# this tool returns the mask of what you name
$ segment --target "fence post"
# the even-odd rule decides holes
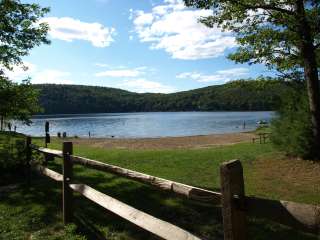
[[[73,146],[72,142],[64,142],[63,145],[63,223],[66,224],[72,222],[73,214],[72,204],[73,200],[73,194],[72,190],[69,186],[72,180],[73,174],[73,165],[70,157],[73,153]]]
[[[243,240],[247,239],[246,215],[243,207],[245,193],[244,190],[243,169],[240,160],[233,160],[223,163],[220,167],[221,190],[222,196],[222,212],[223,218],[224,240]],[[238,201],[235,201],[235,196]]]
[[[30,185],[31,179],[31,165],[30,167],[31,161],[31,157],[32,153],[31,146],[30,146],[32,142],[32,140],[30,136],[27,136],[26,141],[26,170],[27,184]]]

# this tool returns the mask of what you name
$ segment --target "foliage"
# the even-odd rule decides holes
[[[278,111],[277,118],[274,119],[272,123],[272,140],[276,146],[285,151],[289,154],[306,158],[310,158],[313,154],[312,153],[314,144],[312,136],[312,131],[310,119],[310,114],[308,106],[308,99],[304,90],[305,87],[303,83],[292,83],[290,88],[287,88],[287,92],[282,96],[281,101],[280,107]]]
[[[4,133],[6,134],[1,133],[0,136],[0,176],[1,174],[0,182],[0,186],[6,184],[10,183],[12,176],[15,176],[15,181],[19,180],[25,176],[26,157],[25,146],[25,139],[23,135],[14,133]]]
[[[238,46],[237,50],[229,55],[229,58],[239,63],[245,63],[254,64],[259,63],[275,69],[279,72],[286,78],[292,81],[292,78],[303,76],[305,82],[304,89],[306,89],[308,94],[307,103],[309,108],[310,118],[309,117],[310,125],[303,121],[299,127],[299,119],[287,121],[287,124],[294,124],[291,129],[300,128],[294,133],[303,135],[295,137],[297,141],[303,143],[302,139],[306,137],[305,132],[301,129],[306,129],[308,124],[312,132],[311,138],[313,143],[311,148],[304,144],[300,147],[306,147],[304,151],[310,151],[307,155],[320,160],[320,98],[319,77],[320,55],[320,4],[319,0],[246,0],[242,1],[232,0],[183,0],[189,6],[193,6],[212,10],[212,15],[200,19],[201,22],[210,27],[218,26],[225,30],[234,32]],[[282,135],[288,134],[292,131],[287,132],[283,131]],[[304,108],[297,111],[301,112],[305,111]],[[291,139],[290,134],[286,138]],[[289,105],[293,104],[290,99]]]
[[[35,85],[36,88],[40,90],[40,101],[45,113],[49,114],[54,113],[93,113],[116,112],[131,112],[154,111],[219,111],[230,110],[239,111],[262,110],[274,110],[283,90],[286,86],[277,80],[263,79],[257,80],[240,80],[228,83],[224,85],[214,86],[188,91],[169,94],[153,94],[149,93],[143,94],[139,94],[111,88],[85,86],[67,85]]]
[[[10,81],[4,77],[0,77],[0,96],[1,102],[0,106],[1,130],[3,126],[4,120],[10,119],[19,120],[27,124],[30,124],[30,119],[32,115],[41,111],[38,102],[38,91],[35,89],[33,87],[27,79],[20,84],[16,83]]]
[[[36,46],[40,45],[42,43],[48,44],[49,40],[46,38],[48,30],[48,25],[45,23],[39,23],[39,19],[45,15],[50,10],[47,8],[42,8],[36,4],[21,3],[20,0],[2,0],[0,3],[0,20],[1,18],[0,27],[0,76],[4,74],[4,69],[11,69],[13,65],[22,65],[22,57],[28,55],[29,51]]]
[[[43,8],[36,4],[21,3],[21,0],[1,0],[0,5],[0,63],[0,105],[1,130],[3,129],[4,121],[12,119],[20,120],[27,124],[30,123],[30,117],[35,113],[41,111],[37,103],[37,92],[32,87],[28,79],[23,81],[20,85],[12,82],[5,76],[7,70],[12,70],[13,66],[23,65],[22,57],[27,55],[31,49],[43,43],[48,44],[49,40],[47,39],[48,25],[45,23],[39,23],[40,19],[50,10],[47,8]],[[23,66],[24,70],[27,67]]]
[[[188,6],[194,6],[200,8],[212,9],[212,15],[202,18],[201,22],[210,27],[218,26],[227,31],[232,31],[235,35],[239,46],[235,53],[230,54],[229,58],[239,63],[249,62],[250,64],[257,63],[265,64],[270,67],[274,67],[281,72],[300,72],[304,65],[302,57],[300,41],[302,37],[301,27],[303,19],[301,19],[297,11],[297,5],[300,2],[305,2],[304,10],[307,23],[305,27],[310,26],[311,38],[314,39],[317,60],[320,61],[320,29],[319,24],[320,6],[319,1],[315,0],[300,1],[294,0],[271,0],[273,1],[262,0],[258,1],[254,0],[237,1],[231,0],[184,0]]]

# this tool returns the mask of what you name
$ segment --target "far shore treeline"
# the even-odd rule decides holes
[[[43,114],[61,114],[84,113],[135,112],[168,111],[265,111],[276,110],[280,101],[280,97],[286,89],[287,82],[268,79],[259,79],[257,80],[239,80],[220,85],[211,86],[188,91],[168,94],[146,93],[135,93],[119,89],[103,87],[76,85],[66,85],[46,84],[34,85],[39,91],[40,95],[39,99]]]

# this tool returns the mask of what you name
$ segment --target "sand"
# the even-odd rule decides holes
[[[255,134],[251,133],[229,133],[225,134],[221,134],[203,135],[198,136],[178,137],[145,138],[124,139],[110,138],[81,138],[71,139],[74,143],[82,145],[89,145],[95,147],[111,149],[111,148],[120,149],[178,149],[201,148],[206,148],[223,145],[227,145],[234,144],[242,142],[247,142],[251,141]]]

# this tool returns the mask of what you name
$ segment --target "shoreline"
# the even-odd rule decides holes
[[[202,113],[200,112],[207,113],[216,112],[220,113],[229,112],[276,112],[276,110],[219,110],[205,111],[203,110],[199,111],[195,110],[193,111],[143,111],[123,112],[106,112],[86,113],[51,113],[37,114],[33,115],[31,119],[36,119],[44,117],[64,116],[91,115],[99,115],[124,114],[137,114],[156,113]]]
[[[92,146],[93,147],[111,149],[142,149],[146,150],[165,149],[187,149],[191,148],[195,149],[203,148],[207,148],[224,145],[230,145],[239,143],[244,142],[250,142],[255,135],[256,134],[252,131],[248,132],[230,133],[217,134],[201,135],[194,136],[172,137],[144,138],[75,138],[71,137],[66,139],[71,139],[75,144]]]

